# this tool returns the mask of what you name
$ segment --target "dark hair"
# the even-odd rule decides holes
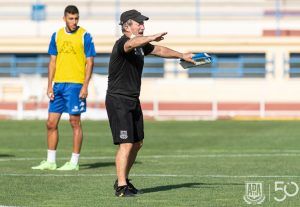
[[[79,14],[79,11],[77,7],[73,5],[69,5],[65,8],[64,13],[65,17],[67,13],[72,14]]]

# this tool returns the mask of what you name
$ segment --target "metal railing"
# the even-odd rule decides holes
[[[266,64],[273,63],[273,60],[269,61],[265,59],[265,54],[259,53],[261,54],[216,54],[212,56],[213,60],[213,63],[209,65],[199,66],[199,67],[188,70],[189,77],[194,78],[204,77],[211,78],[264,78],[267,73],[266,68]]]
[[[265,54],[261,53],[257,54],[213,54],[213,64],[201,66],[185,71],[179,69],[179,65],[175,63],[175,68],[171,71],[165,70],[165,59],[153,56],[149,56],[145,57],[145,60],[143,73],[143,77],[158,78],[163,78],[166,73],[172,73],[176,76],[179,71],[187,72],[190,78],[264,78],[268,72],[271,72],[275,70],[266,71],[266,66],[269,62],[273,65],[273,60],[266,60]],[[22,54],[8,54],[0,56],[0,77],[18,77],[22,74],[39,74],[44,77],[47,76],[48,70],[47,68],[49,59],[48,55],[44,54],[20,55]],[[106,75],[108,74],[109,58],[109,54],[98,54],[95,60],[94,73],[99,74]],[[291,70],[300,74],[300,68],[296,68],[292,65],[298,63],[298,67],[300,58],[293,58],[291,64]]]
[[[30,56],[26,55],[22,56],[23,55],[7,54],[0,57],[0,77],[18,77],[22,74],[39,74],[42,76],[47,76],[48,70],[48,63],[49,59],[48,55],[44,54],[34,54]],[[152,56],[148,56],[150,57],[145,57],[144,69],[143,76],[146,77],[164,77],[164,59]],[[95,62],[94,73],[105,75],[109,74],[108,73],[109,58],[109,54],[98,54],[94,62]]]
[[[285,60],[286,65],[290,66],[289,67],[286,71],[289,75],[290,78],[299,78],[300,76],[300,54],[298,53],[292,53],[291,55],[290,53],[290,58],[287,60]]]

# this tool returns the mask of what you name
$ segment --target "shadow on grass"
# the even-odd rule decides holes
[[[1,159],[3,156],[3,158],[8,157],[15,157],[15,155],[7,154],[0,154]]]
[[[115,166],[115,162],[96,162],[96,163],[80,164],[80,169],[88,169],[101,168],[106,167]],[[135,164],[140,164],[140,162],[135,162]]]
[[[165,191],[182,188],[216,188],[224,186],[239,185],[245,185],[242,183],[184,183],[180,184],[170,185],[151,187],[153,188],[145,188],[140,190],[144,193],[149,193],[156,192]]]
[[[96,162],[96,163],[80,164],[80,169],[90,169],[99,168],[111,166],[113,166],[116,164],[113,162]]]

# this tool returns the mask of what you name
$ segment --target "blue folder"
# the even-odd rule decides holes
[[[208,64],[212,63],[212,59],[211,56],[206,53],[199,53],[195,54],[192,58],[196,63],[196,64],[191,63],[186,61],[182,59],[180,61],[180,65],[185,69],[193,67],[196,67],[200,65]]]

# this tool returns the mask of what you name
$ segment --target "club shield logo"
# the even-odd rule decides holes
[[[261,182],[245,182],[245,192],[244,199],[247,204],[251,204],[255,205],[257,204],[261,204],[263,203],[265,199],[265,195],[263,193],[263,183]]]

